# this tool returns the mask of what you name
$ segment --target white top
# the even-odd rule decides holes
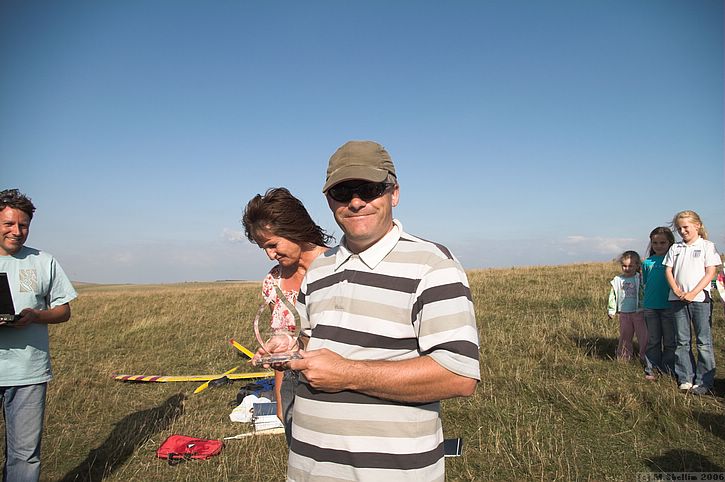
[[[719,266],[722,262],[713,243],[700,237],[688,246],[683,240],[671,246],[663,262],[665,266],[672,268],[673,276],[677,284],[683,291],[688,292],[695,288],[705,275],[706,267]],[[693,301],[702,302],[706,300],[705,291],[709,293],[710,287],[709,282]],[[677,301],[678,297],[670,289],[669,301]]]

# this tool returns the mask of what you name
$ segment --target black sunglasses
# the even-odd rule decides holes
[[[389,187],[395,184],[383,182],[365,182],[360,184],[356,183],[341,183],[334,186],[327,191],[330,197],[336,201],[345,203],[350,202],[356,193],[362,201],[369,202],[383,195]]]

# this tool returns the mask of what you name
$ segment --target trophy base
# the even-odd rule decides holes
[[[285,363],[294,359],[300,359],[302,358],[298,353],[294,352],[288,352],[284,353],[279,353],[268,355],[263,356],[258,359],[255,364],[259,365],[268,364],[272,365],[277,364]]]

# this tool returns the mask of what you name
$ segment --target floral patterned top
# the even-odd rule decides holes
[[[271,324],[272,329],[280,329],[286,327],[290,330],[294,330],[296,326],[295,317],[278,297],[275,285],[279,287],[289,302],[294,306],[298,293],[296,290],[286,291],[281,289],[281,270],[279,264],[271,269],[264,279],[262,285],[262,292],[264,299],[267,304],[273,305]]]

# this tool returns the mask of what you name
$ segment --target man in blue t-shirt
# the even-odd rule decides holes
[[[0,272],[7,273],[16,311],[20,315],[18,320],[10,322],[0,322],[0,399],[2,403],[5,421],[6,458],[3,470],[3,481],[38,481],[40,474],[40,447],[47,387],[47,383],[52,377],[50,363],[48,336],[48,325],[67,321],[71,314],[69,302],[77,296],[71,283],[58,263],[50,254],[25,246],[35,208],[30,199],[16,189],[0,191]]]

